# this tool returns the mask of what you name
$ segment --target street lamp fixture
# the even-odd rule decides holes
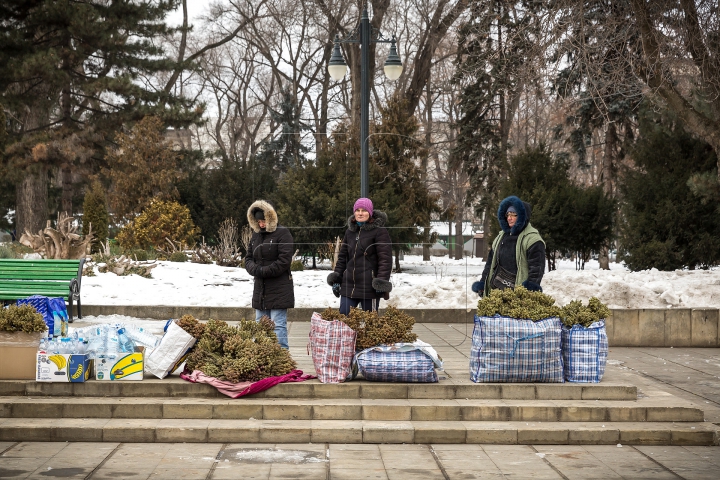
[[[360,100],[361,112],[360,138],[361,148],[361,197],[368,197],[369,170],[368,165],[369,107],[370,98],[369,91],[369,73],[370,69],[369,48],[371,43],[391,43],[390,52],[384,65],[384,70],[388,79],[397,80],[401,75],[403,68],[400,58],[397,52],[395,35],[389,41],[378,31],[373,29],[370,23],[366,5],[362,12],[360,23],[356,29],[343,39],[336,35],[334,41],[334,48],[328,66],[328,72],[333,80],[340,81],[344,77],[347,71],[347,65],[343,57],[340,47],[340,43],[353,43],[360,44],[361,56],[361,96]]]

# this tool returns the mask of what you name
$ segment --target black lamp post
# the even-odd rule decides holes
[[[370,67],[369,48],[371,43],[391,43],[390,53],[384,65],[385,75],[391,80],[399,79],[403,68],[400,58],[397,53],[395,36],[390,40],[384,38],[381,32],[374,31],[370,23],[366,6],[364,6],[360,22],[357,28],[344,39],[340,39],[339,34],[335,36],[333,53],[330,59],[328,69],[330,76],[337,81],[341,80],[347,72],[347,66],[340,49],[340,43],[359,43],[361,50],[361,96],[360,100],[361,110],[360,140],[361,146],[361,197],[368,197],[369,169],[368,165],[369,107],[369,75]]]

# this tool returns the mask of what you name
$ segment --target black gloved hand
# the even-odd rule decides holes
[[[338,298],[340,297],[341,285],[340,283],[334,283],[332,286],[332,291],[334,295]]]
[[[484,295],[484,291],[485,283],[484,281],[477,281],[473,283],[471,287],[472,291],[476,293],[481,297]]]

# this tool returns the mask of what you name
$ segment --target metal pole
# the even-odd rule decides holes
[[[361,151],[361,197],[368,197],[369,175],[369,147],[367,139],[369,134],[369,59],[370,37],[370,23],[366,6],[364,6],[360,23],[361,73],[361,97],[360,101],[361,115],[360,133]]]

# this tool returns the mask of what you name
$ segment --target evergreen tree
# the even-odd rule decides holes
[[[246,211],[249,206],[257,199],[273,200],[277,184],[273,175],[272,165],[264,164],[262,156],[253,156],[244,166],[239,162],[225,161],[216,167],[195,165],[186,170],[186,176],[177,183],[182,203],[188,207],[194,222],[201,230],[207,243],[213,245],[217,243],[217,234],[220,224],[227,218],[233,218],[238,226],[247,225]]]
[[[608,245],[613,234],[615,204],[611,197],[603,191],[602,187],[585,187],[573,184],[568,177],[568,164],[561,158],[555,157],[542,145],[534,148],[530,148],[511,158],[507,179],[503,182],[500,190],[503,197],[514,195],[531,204],[532,209],[531,220],[532,225],[539,230],[546,244],[546,254],[549,270],[555,269],[555,252],[564,254],[579,252],[584,262],[589,258],[590,253]],[[496,221],[493,228],[499,229]]]
[[[282,90],[281,99],[278,110],[270,109],[271,121],[279,126],[279,131],[268,141],[262,145],[259,154],[263,163],[273,163],[275,170],[282,174],[293,168],[301,167],[305,161],[305,155],[310,149],[302,144],[302,132],[310,128],[300,120],[301,111],[297,104],[297,100],[288,90]]]
[[[421,143],[416,137],[419,126],[415,117],[407,114],[407,100],[396,95],[390,99],[385,107],[381,107],[382,123],[375,128],[377,135],[372,140],[374,151],[370,159],[370,194],[376,208],[385,212],[388,216],[389,230],[395,254],[395,269],[400,270],[399,255],[401,251],[408,252],[412,245],[431,242],[431,238],[419,227],[429,225],[431,214],[439,211],[438,196],[430,193],[424,181],[418,164],[420,157],[428,154]]]
[[[470,12],[466,21],[459,29],[459,42],[454,83],[462,89],[460,94],[461,116],[457,123],[458,133],[456,146],[453,152],[453,161],[461,163],[470,178],[468,201],[475,201],[476,213],[485,215],[484,230],[489,232],[499,199],[497,194],[499,185],[506,172],[510,125],[515,114],[523,88],[535,77],[532,72],[541,25],[537,11],[541,6],[540,2],[505,0],[489,2],[480,0],[470,2]]]
[[[355,194],[360,188],[359,174],[358,139],[357,130],[350,129],[345,125],[339,125],[324,149],[319,151],[315,161],[309,161],[297,168],[289,170],[278,183],[276,209],[283,224],[291,229],[296,246],[303,255],[312,256],[314,269],[316,256],[320,247],[328,242],[332,242],[336,236],[342,237],[347,226],[347,219],[352,213],[352,205],[356,198]]]
[[[110,204],[117,220],[131,220],[155,199],[160,200],[172,200],[178,198],[178,193],[175,184],[182,176],[180,169],[180,155],[163,136],[163,125],[158,117],[146,117],[135,125],[129,134],[119,133],[117,139],[117,148],[109,151],[106,157],[108,167],[102,171],[111,182],[110,197]]]
[[[64,0],[19,0],[0,4],[0,88],[5,109],[10,113],[9,138],[1,161],[17,186],[17,210],[18,228],[35,230],[43,225],[47,216],[47,183],[49,173],[59,169],[62,176],[62,202],[64,211],[72,208],[72,171],[94,169],[104,156],[103,149],[122,125],[155,114],[167,125],[185,126],[199,117],[203,109],[191,109],[191,103],[147,82],[157,73],[175,69],[176,65],[165,56],[160,39],[172,32],[164,23],[165,16],[177,7],[178,0],[87,2]]]
[[[99,181],[94,181],[90,185],[85,194],[83,205],[83,225],[82,229],[83,235],[87,235],[91,228],[95,237],[91,245],[93,253],[101,251],[101,247],[105,242],[108,236],[109,217],[104,189]]]
[[[692,269],[699,267],[705,268],[720,263],[720,218],[715,204],[702,202],[700,197],[694,195],[689,186],[691,175],[712,172],[717,160],[713,149],[708,143],[693,138],[683,130],[676,120],[667,116],[659,118],[651,112],[644,111],[640,118],[639,138],[631,154],[638,169],[625,171],[621,188],[625,201],[623,208],[625,219],[622,229],[622,245],[626,248],[623,258],[629,268],[634,271],[652,268],[663,270],[672,270],[686,267]]]

